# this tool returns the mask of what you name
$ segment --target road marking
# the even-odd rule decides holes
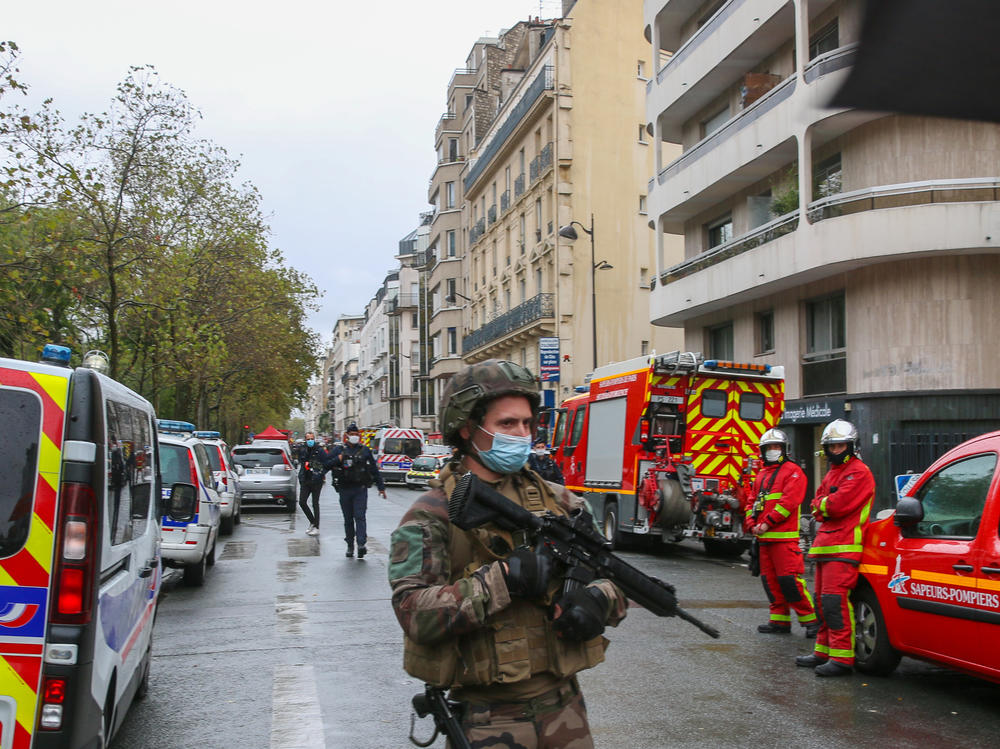
[[[313,667],[306,663],[277,667],[273,678],[272,721],[270,749],[325,749],[325,738]]]
[[[278,629],[284,634],[303,635],[303,625],[307,617],[306,607],[300,596],[296,595],[281,595],[277,596],[275,607],[276,611]]]

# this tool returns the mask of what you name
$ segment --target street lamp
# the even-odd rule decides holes
[[[472,302],[472,299],[456,291],[444,297],[444,302],[449,305],[454,305],[456,301],[456,297],[459,297],[468,302]]]
[[[589,229],[579,222],[574,220],[559,229],[558,235],[571,241],[578,239],[578,235],[572,224],[575,224],[590,237],[591,253],[592,309],[593,366],[594,370],[598,367],[597,346],[596,292],[596,270],[609,270],[614,267],[605,260],[595,263],[594,222],[594,217],[592,213]]]

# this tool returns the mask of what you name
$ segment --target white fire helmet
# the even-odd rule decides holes
[[[848,421],[841,419],[836,419],[828,424],[823,431],[821,438],[821,445],[844,443],[856,443],[858,438],[858,433],[856,428]]]
[[[789,445],[789,440],[784,431],[776,428],[770,428],[762,436],[758,445],[762,449],[767,445],[783,445],[786,449]]]

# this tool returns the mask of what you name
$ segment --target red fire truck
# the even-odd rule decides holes
[[[658,536],[666,543],[687,537],[700,538],[710,553],[739,554],[750,543],[743,533],[743,518],[758,461],[758,442],[764,431],[778,424],[784,409],[784,367],[708,360],[693,352],[674,352],[656,356],[645,356],[595,369],[587,391],[561,403],[553,439],[554,456],[563,471],[567,488],[585,496],[609,539],[619,545],[631,535]]]

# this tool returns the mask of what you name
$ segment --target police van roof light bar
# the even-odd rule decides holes
[[[157,424],[158,432],[183,434],[195,432],[195,427],[192,423],[178,420],[158,419]]]
[[[218,431],[212,430],[202,430],[200,431],[195,431],[194,434],[195,437],[201,439],[220,439],[222,434]]]
[[[41,361],[47,363],[59,366],[68,366],[71,358],[71,349],[65,346],[53,344],[46,344],[43,348],[41,355]]]

